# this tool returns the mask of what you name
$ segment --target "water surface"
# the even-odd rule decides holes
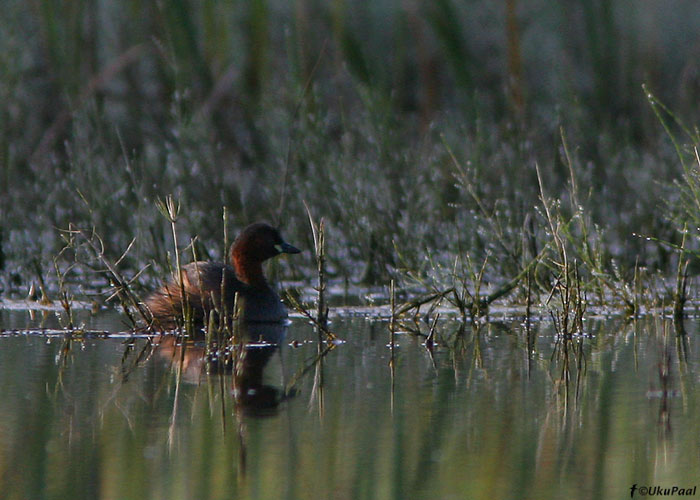
[[[686,322],[687,335],[679,339],[671,323],[653,318],[627,323],[619,319],[588,321],[588,336],[559,343],[550,323],[534,323],[528,331],[519,320],[494,321],[479,327],[448,321],[438,323],[438,346],[428,351],[421,337],[399,334],[392,371],[387,322],[359,318],[334,320],[333,330],[343,341],[317,362],[318,346],[315,331],[301,319],[292,320],[280,349],[258,348],[250,357],[249,379],[256,389],[245,399],[235,392],[233,375],[208,374],[195,349],[188,350],[183,371],[179,369],[180,352],[172,344],[149,350],[146,339],[95,335],[67,337],[36,329],[59,326],[55,315],[29,317],[26,312],[1,311],[0,320],[0,470],[0,497],[7,499],[230,499],[495,498],[628,498],[632,484],[691,487],[700,482],[700,424],[697,417],[699,356],[695,321]],[[124,329],[117,314],[84,318],[88,329],[116,332]]]

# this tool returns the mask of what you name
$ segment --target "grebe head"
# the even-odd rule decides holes
[[[265,223],[255,223],[248,226],[238,235],[231,248],[231,253],[230,257],[234,267],[245,266],[249,264],[259,264],[266,260],[282,253],[296,254],[302,251],[283,240],[279,230]]]

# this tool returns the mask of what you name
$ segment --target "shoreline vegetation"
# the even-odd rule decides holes
[[[222,259],[232,235],[256,219],[281,224],[288,237],[306,250],[300,259],[271,264],[274,280],[305,284],[289,290],[287,302],[317,324],[320,339],[333,337],[326,324],[329,286],[360,290],[350,301],[371,304],[365,297],[379,289],[377,304],[391,305],[392,316],[429,315],[447,305],[463,319],[483,317],[493,304],[545,310],[563,336],[581,334],[587,310],[604,307],[633,318],[653,308],[680,318],[694,300],[700,225],[700,108],[697,26],[700,10],[693,2],[674,1],[674,8],[586,2],[569,11],[542,1],[527,11],[517,2],[478,2],[466,12],[449,0],[401,5],[386,1],[364,4],[254,1],[242,6],[174,0],[142,6],[140,2],[72,2],[68,9],[51,0],[34,6],[12,1],[0,26],[0,96],[6,104],[0,117],[0,297],[57,301],[63,309],[67,328],[73,328],[72,300],[118,304],[134,326],[149,319],[140,299],[166,276],[193,259]],[[156,206],[177,207],[177,217],[163,218]]]

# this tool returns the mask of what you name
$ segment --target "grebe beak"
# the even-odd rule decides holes
[[[285,242],[281,242],[283,243],[277,244],[275,245],[275,249],[280,253],[296,254],[301,252],[301,250]]]

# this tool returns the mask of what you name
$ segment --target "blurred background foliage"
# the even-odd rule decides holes
[[[646,1],[634,0],[497,1],[277,1],[5,0],[0,25],[0,244],[6,289],[20,287],[29,261],[53,257],[61,246],[57,228],[95,226],[115,256],[136,236],[136,245],[125,262],[136,268],[153,259],[160,273],[169,239],[153,201],[172,192],[184,203],[180,229],[188,236],[199,235],[206,255],[221,255],[222,205],[227,205],[232,232],[253,220],[281,221],[289,240],[312,246],[302,200],[328,224],[332,272],[347,279],[379,284],[401,267],[419,271],[426,261],[470,249],[477,258],[496,253],[493,275],[514,272],[523,256],[522,227],[537,217],[538,193],[534,164],[542,168],[548,195],[568,202],[570,175],[562,147],[562,130],[571,146],[581,203],[595,224],[607,258],[665,269],[670,265],[664,249],[633,236],[634,232],[677,241],[672,205],[679,192],[672,182],[684,172],[640,85],[644,83],[688,124],[697,123],[700,112],[700,4],[693,0]]]

